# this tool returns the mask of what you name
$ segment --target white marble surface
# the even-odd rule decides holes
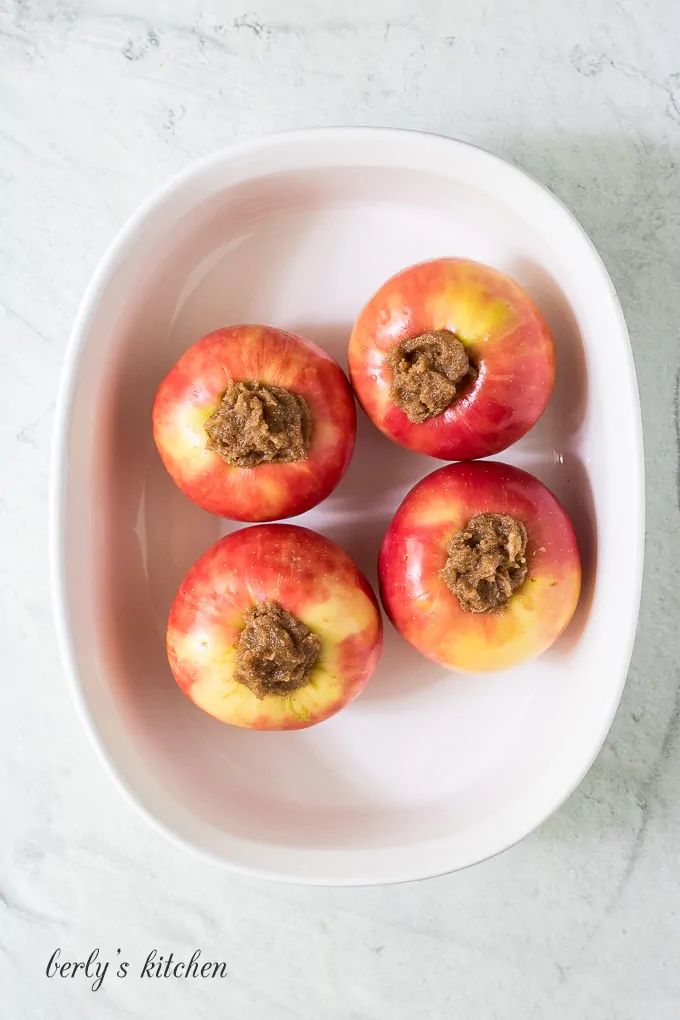
[[[600,1020],[676,1020],[680,1009],[680,891],[679,485],[680,155],[680,6],[673,0],[580,0],[539,4],[531,0],[423,0],[419,15],[407,0],[345,0],[287,0],[0,0],[0,333],[2,458],[0,623],[4,697],[0,723],[0,1010],[3,1020],[220,1017],[242,1020],[524,1020],[528,1017]],[[280,127],[356,123],[418,127],[468,138],[516,162],[553,188],[574,210],[597,243],[619,290],[632,334],[643,404],[649,481],[647,570],[641,622],[630,678],[610,737],[590,775],[561,811],[519,847],[475,869],[428,883],[371,890],[318,890],[245,882],[192,859],[154,833],[119,796],[100,766],[70,703],[55,647],[46,576],[46,510],[48,447],[60,364],[80,295],[105,245],[141,199],[189,161],[231,141]],[[85,978],[47,981],[44,966],[57,945],[69,959],[82,959],[95,947],[111,958],[119,947],[134,971],[125,982],[109,976],[94,994]],[[226,981],[141,980],[136,974],[150,948],[187,958],[195,947],[229,967]]]

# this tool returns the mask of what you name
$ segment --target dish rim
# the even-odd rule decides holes
[[[525,171],[497,155],[473,143],[429,132],[406,129],[375,127],[323,127],[271,133],[222,148],[188,165],[158,188],[128,217],[101,257],[82,298],[65,352],[55,410],[49,474],[49,562],[52,605],[60,658],[78,714],[114,784],[152,826],[177,845],[209,862],[246,877],[309,885],[351,887],[395,884],[435,877],[457,871],[492,858],[520,842],[559,809],[583,781],[597,757],[610,730],[623,693],[635,642],[642,587],[645,533],[645,498],[644,455],[641,410],[630,336],[616,291],[597,249],[573,213],[552,191]],[[495,850],[460,865],[423,868],[414,863],[382,875],[380,865],[363,868],[370,874],[352,876],[325,874],[305,875],[258,866],[246,866],[195,844],[165,823],[146,806],[118,770],[117,764],[102,740],[86,698],[70,622],[71,612],[67,591],[65,518],[68,484],[68,434],[79,366],[99,304],[113,276],[126,257],[147,218],[190,183],[223,163],[282,145],[306,145],[341,138],[350,146],[370,138],[406,143],[474,150],[481,159],[497,164],[505,173],[527,179],[557,204],[589,248],[600,273],[600,286],[608,293],[628,382],[628,404],[634,412],[634,448],[630,452],[630,469],[634,476],[629,507],[638,541],[628,552],[630,583],[622,662],[626,662],[611,710],[587,757],[587,764],[554,799],[548,813],[540,812]],[[370,854],[381,856],[377,849]]]

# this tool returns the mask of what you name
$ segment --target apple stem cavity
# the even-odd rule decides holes
[[[244,627],[239,636],[236,645],[236,665],[233,679],[249,688],[259,700],[271,695],[286,697],[309,682],[320,657],[321,640],[306,624],[275,602],[262,602],[247,610],[244,616]]]
[[[468,377],[475,377],[477,373],[471,363],[463,343],[453,332],[443,329],[424,333],[397,343],[389,351],[385,359],[392,372],[392,382],[390,396],[394,403],[404,411],[411,423],[418,424],[443,413],[455,399],[461,382]]]
[[[452,535],[447,544],[448,559],[440,574],[451,592],[457,597],[462,609],[472,613],[499,613],[514,593],[525,581],[528,571],[526,556],[527,534],[524,524],[510,516],[494,513],[482,513],[471,518],[465,528]]]

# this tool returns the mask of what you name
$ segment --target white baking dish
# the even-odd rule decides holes
[[[57,418],[52,479],[52,559],[56,619],[65,668],[89,731],[117,781],[146,816],[187,847],[244,873],[309,883],[360,884],[415,879],[464,867],[512,845],[560,805],[588,770],[610,727],[627,673],[638,611],[643,551],[643,462],[639,406],[629,340],[613,286],[593,246],[574,218],[551,194],[510,164],[461,142],[413,133],[367,129],[314,130],[265,138],[217,154],[194,166],[159,192],[131,219],[107,252],[84,298],[68,352]],[[494,676],[457,677],[420,658],[386,625],[386,648],[377,674],[354,705],[317,728],[293,733],[246,732],[223,726],[194,707],[175,686],[164,655],[164,627],[173,592],[194,558],[232,525],[201,512],[176,489],[162,467],[151,437],[150,408],[156,385],[178,355],[202,334],[232,322],[265,322],[303,333],[344,361],[350,324],[365,300],[391,273],[420,259],[459,254],[494,265],[516,278],[536,299],[553,327],[559,355],[554,397],[538,427],[500,458],[527,468],[553,488],[572,515],[584,559],[584,591],[575,619],[554,648],[530,665]],[[330,500],[298,520],[341,542],[374,581],[375,556],[391,514],[411,484],[438,464],[392,445],[361,416],[357,453],[346,478]]]

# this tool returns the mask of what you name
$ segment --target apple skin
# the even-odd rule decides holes
[[[357,398],[370,419],[389,438],[413,451],[445,460],[470,460],[498,453],[525,435],[543,413],[552,391],[555,377],[555,353],[551,331],[536,304],[519,285],[496,269],[462,258],[440,258],[405,269],[386,282],[362,310],[351,333],[349,348],[349,373]],[[443,414],[415,425],[390,397],[392,373],[384,358],[392,345],[423,333],[443,329],[453,331],[463,343],[479,375],[462,386],[457,397]]]
[[[575,610],[580,594],[581,564],[576,537],[569,516],[554,495],[537,478],[515,467],[497,462],[470,462],[444,466],[424,478],[405,497],[389,527],[379,557],[380,590],[385,611],[401,635],[427,657],[452,670],[475,673],[505,669],[530,660],[547,649],[565,629]],[[447,561],[447,543],[451,533],[463,529],[472,516],[489,512],[507,514],[524,523],[528,534],[527,554],[528,577],[499,614],[465,612],[438,573]]]
[[[185,576],[172,605],[167,630],[167,653],[172,672],[181,689],[198,707],[223,722],[240,727],[263,730],[291,730],[309,727],[334,715],[361,692],[374,670],[382,648],[382,619],[377,600],[369,584],[350,556],[339,545],[309,529],[287,524],[264,524],[240,530],[223,538],[204,553]],[[233,679],[237,639],[242,629],[244,612],[255,604],[273,600],[305,623],[322,639],[321,657],[308,684],[286,696],[268,695],[260,701],[250,689]]]
[[[167,470],[184,494],[207,511],[233,520],[253,522],[268,521],[298,515],[314,507],[331,493],[346,471],[352,457],[356,432],[356,410],[352,392],[344,372],[331,356],[311,342],[293,334],[266,326],[242,325],[220,329],[198,340],[175,364],[158,388],[152,414],[154,440]],[[308,458],[302,463],[264,464],[249,469],[227,464],[222,457],[206,448],[205,423],[218,406],[228,381],[256,381],[292,390],[306,398],[314,421]]]

